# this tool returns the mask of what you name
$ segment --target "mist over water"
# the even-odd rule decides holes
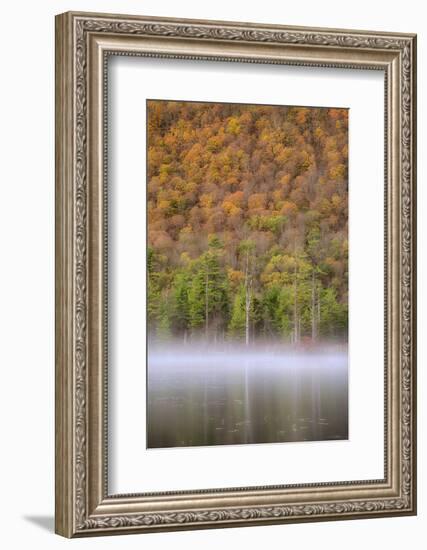
[[[348,439],[348,358],[346,345],[312,345],[306,348],[268,344],[247,346],[239,345],[189,345],[173,344],[163,345],[150,343],[148,351],[147,401],[148,405],[147,447],[153,448],[213,445],[271,443],[298,441],[342,440]]]

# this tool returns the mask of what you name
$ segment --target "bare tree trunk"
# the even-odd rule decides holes
[[[208,271],[208,267],[206,265],[206,269],[205,290],[205,329],[206,339],[208,339],[209,323],[209,304],[208,300],[209,298],[208,291],[209,275]]]
[[[251,297],[250,292],[249,269],[249,251],[247,251],[246,258],[245,281],[245,342],[247,347],[249,344],[249,322],[250,313]]]
[[[312,275],[312,302],[311,306],[312,326],[312,339],[314,342],[317,338],[316,314],[315,308],[316,310],[315,289],[315,281],[314,270],[313,268]]]
[[[296,255],[295,253],[295,258],[294,279],[294,332],[294,343],[298,343],[298,313],[297,292],[297,268]]]
[[[246,315],[245,324],[245,339],[246,345],[249,345],[249,323],[250,303],[250,296],[249,289],[247,289],[246,292],[246,302],[245,311]]]

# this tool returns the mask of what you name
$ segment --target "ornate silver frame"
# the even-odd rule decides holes
[[[67,537],[324,520],[409,515],[416,514],[416,318],[416,244],[415,191],[416,35],[277,26],[69,12],[56,17],[56,512],[56,532]],[[385,72],[386,250],[386,274],[385,467],[385,479],[359,482],[313,484],[149,494],[109,495],[107,486],[106,419],[106,324],[105,251],[106,59],[108,55],[134,55],[264,63],[279,63],[326,67],[366,68]]]

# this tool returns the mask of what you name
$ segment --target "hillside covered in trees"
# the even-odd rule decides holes
[[[277,341],[294,344],[319,340],[347,340],[348,308],[348,111],[344,109],[269,106],[148,100],[147,104],[148,124],[147,180],[148,222],[148,329],[151,340],[207,340],[211,342],[241,341],[247,344],[260,340]]]

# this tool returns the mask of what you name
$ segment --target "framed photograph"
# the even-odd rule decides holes
[[[416,273],[415,192],[416,36],[409,34],[340,30],[69,12],[56,17],[56,533],[68,537],[416,514]]]

